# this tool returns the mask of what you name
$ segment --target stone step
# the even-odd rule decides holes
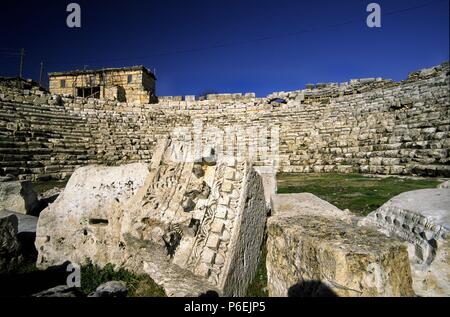
[[[14,154],[19,152],[21,153],[40,154],[47,154],[52,152],[52,149],[46,148],[0,148],[0,154]]]
[[[17,103],[3,102],[0,101],[0,109],[11,110],[25,110],[37,112],[50,112],[54,113],[63,112],[68,112],[66,108],[53,105],[38,105]]]
[[[63,115],[72,115],[77,113],[75,113],[67,110],[63,108],[60,109],[56,108],[39,108],[39,109],[27,107],[19,106],[18,107],[14,106],[9,106],[1,105],[1,102],[0,105],[0,110],[5,113],[7,112],[10,113],[16,113],[20,114],[24,113],[33,114],[42,114]]]
[[[0,161],[0,168],[11,167],[18,168],[26,166],[26,162],[25,165],[23,161]]]
[[[81,121],[87,121],[81,117],[73,115],[65,114],[67,115],[57,115],[49,113],[36,113],[24,111],[20,112],[10,112],[4,111],[0,113],[0,118],[25,118],[31,122],[48,121],[48,120],[65,122],[70,123],[78,123]]]

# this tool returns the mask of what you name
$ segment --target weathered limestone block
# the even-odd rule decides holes
[[[153,248],[143,247],[143,248],[147,254],[140,253],[141,257],[145,259],[143,262],[143,271],[149,275],[155,283],[163,287],[167,296],[172,297],[198,297],[208,292],[213,292],[219,295],[219,290],[201,276],[199,276],[167,261],[167,254],[162,250]]]
[[[37,195],[33,189],[31,182],[27,181],[7,181],[5,182],[0,182],[0,209],[4,209],[19,213],[26,214],[33,214],[38,207],[38,202]]]
[[[276,194],[277,188],[277,181],[276,177],[277,173],[277,169],[273,167],[257,166],[259,167],[255,167],[255,169],[261,177],[263,182],[264,192],[265,197],[267,205],[270,209],[271,203],[271,199],[272,195]]]
[[[297,194],[292,194],[272,195],[272,207],[273,205],[272,215],[276,216],[279,211],[283,216],[290,215],[295,216],[300,214],[305,215],[318,216],[338,219],[347,222],[351,222],[354,217],[350,212],[346,210],[344,211],[310,193],[301,193]]]
[[[18,218],[14,215],[7,215],[1,214],[0,217],[0,272],[9,271],[13,269],[20,263],[21,259],[20,248],[20,244],[17,238],[18,228]]]
[[[438,188],[442,189],[449,188],[449,181],[446,181],[444,182],[439,185],[438,184]]]
[[[203,159],[192,161],[184,151],[184,143],[162,139],[154,152],[149,172],[143,173],[131,169],[122,176],[139,177],[138,185],[130,192],[122,187],[128,180],[113,171],[122,171],[125,167],[102,169],[96,172],[96,167],[77,170],[58,199],[43,212],[38,224],[36,245],[39,252],[38,265],[44,267],[62,263],[67,260],[83,264],[88,258],[100,267],[110,263],[136,272],[147,273],[164,288],[169,296],[196,296],[209,291],[214,291],[221,295],[234,296],[244,295],[249,282],[253,279],[260,256],[264,233],[267,212],[262,181],[249,162],[228,157],[219,162]],[[122,192],[126,197],[117,196]]]
[[[268,220],[267,262],[268,284],[270,296],[349,296],[353,297],[364,296],[413,296],[412,283],[407,251],[405,246],[398,242],[394,241],[371,229],[360,228],[350,223],[348,215],[342,214],[345,221],[339,220],[339,216],[335,207],[328,210],[328,203],[320,202],[319,198],[305,195],[302,202],[292,203],[295,197],[300,200],[302,196],[290,197],[291,205],[274,204],[275,215]],[[282,201],[284,195],[276,195],[274,201]]]
[[[450,189],[424,189],[403,193],[393,198],[377,210],[370,214],[360,222],[361,225],[374,226],[381,232],[390,237],[401,239],[407,243],[412,272],[414,291],[421,296],[450,296],[450,238],[449,234],[450,226]]]
[[[142,186],[149,172],[146,164],[137,163],[116,167],[90,166],[77,169],[70,179],[65,189],[53,204],[41,212],[36,233],[36,248],[39,253],[37,267],[44,268],[61,264],[68,260],[77,263],[83,263],[86,258],[96,258],[97,262],[104,265],[108,264],[120,249],[120,214],[114,214],[110,208],[112,204],[126,201]],[[103,228],[109,228],[108,232]]]

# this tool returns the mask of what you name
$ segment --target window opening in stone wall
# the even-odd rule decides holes
[[[89,98],[95,98],[99,99],[100,97],[100,86],[95,86],[97,87],[78,87],[77,90],[77,95],[78,97]]]

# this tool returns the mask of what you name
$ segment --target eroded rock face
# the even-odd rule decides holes
[[[390,237],[401,239],[407,243],[412,270],[414,289],[419,296],[450,296],[450,239],[449,235],[450,225],[450,189],[429,189],[419,190],[403,193],[393,198],[377,210],[370,214],[360,222],[361,225],[374,226],[381,232]]]
[[[38,202],[37,195],[33,189],[31,182],[27,181],[16,181],[8,181],[0,182],[0,209],[4,209],[18,213],[27,214],[33,214],[38,207]]]
[[[275,215],[268,220],[267,264],[269,295],[275,296],[414,296],[407,251],[405,246],[398,242],[388,238],[370,228],[360,228],[347,221],[339,220],[339,210],[334,206],[328,210],[329,204],[310,194],[288,195],[284,211],[278,203],[274,205]],[[285,195],[276,195],[275,201],[282,202]],[[341,212],[342,218],[348,220],[346,212]]]
[[[7,215],[1,214],[0,217],[0,272],[5,272],[9,271],[13,269],[20,263],[21,259],[20,248],[20,244],[17,238],[18,228],[18,218],[14,215]]]
[[[39,252],[39,266],[44,267],[61,263],[67,260],[81,264],[88,258],[94,263],[102,266],[109,263],[137,272],[146,273],[162,286],[169,296],[197,296],[209,291],[228,296],[243,295],[254,276],[260,255],[266,219],[266,208],[262,180],[249,163],[231,158],[227,158],[220,162],[212,162],[209,158],[197,162],[186,160],[177,160],[173,157],[183,152],[183,144],[162,139],[153,155],[150,171],[146,173],[133,172],[134,177],[140,177],[135,190],[126,192],[129,196],[118,198],[118,191],[98,186],[115,181],[115,186],[124,183],[127,179],[112,175],[112,169],[101,169],[102,173],[82,169],[75,172],[62,195],[48,208],[43,212],[39,221],[36,244]]]

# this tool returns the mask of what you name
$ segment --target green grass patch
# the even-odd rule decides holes
[[[135,274],[123,269],[115,269],[114,265],[108,264],[103,269],[91,263],[88,264],[81,267],[81,289],[83,293],[87,295],[95,291],[98,286],[109,281],[122,281],[126,283],[129,290],[128,296],[133,297],[165,297],[166,295],[163,288],[156,284],[148,275],[142,274]]]
[[[360,216],[364,216],[378,208],[393,197],[401,193],[414,190],[428,188],[435,188],[442,181],[434,178],[411,178],[389,177],[373,177],[355,174],[306,174],[288,173],[278,175],[278,193],[282,194],[293,193],[301,193],[306,192],[311,193],[331,203],[341,209],[347,209]]]
[[[262,251],[261,258],[258,265],[257,270],[255,277],[249,286],[247,292],[246,297],[269,297],[267,286],[268,285],[267,278],[266,259],[267,251],[265,243]]]

